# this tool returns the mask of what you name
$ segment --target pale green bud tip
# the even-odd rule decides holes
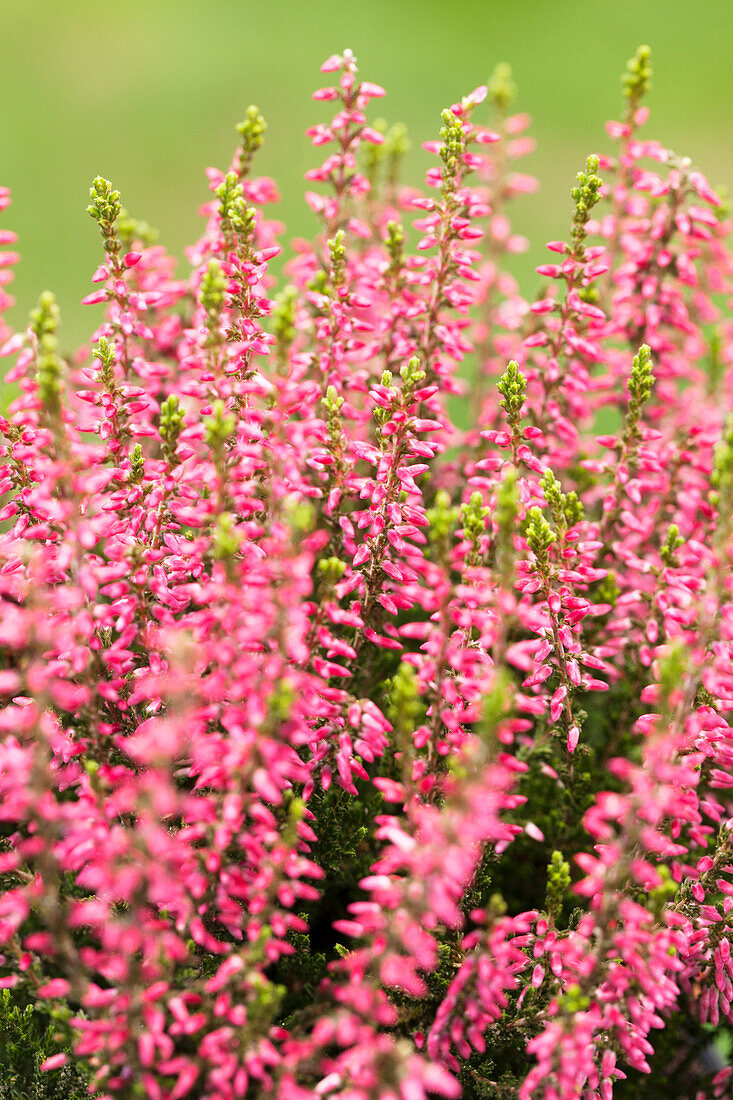
[[[141,445],[137,442],[130,455],[130,479],[133,483],[140,484],[144,478],[145,470],[145,460]]]
[[[733,491],[733,415],[731,415],[726,422],[721,438],[715,445],[711,481],[712,486],[715,491],[712,495],[713,502],[721,512],[730,508]]]
[[[338,230],[334,237],[327,242],[329,252],[331,271],[331,277],[335,286],[339,286],[343,284],[346,270],[346,260],[345,235],[343,230]]]
[[[508,466],[505,474],[497,489],[495,514],[497,523],[501,531],[505,533],[513,529],[517,514],[519,502],[519,497],[517,485],[517,474],[515,466]]]
[[[335,583],[343,578],[346,568],[346,563],[335,557],[318,560],[318,571],[327,582]]]
[[[338,394],[337,389],[332,385],[328,385],[325,397],[323,399],[323,403],[329,414],[329,419],[337,417],[344,403],[344,398]]]
[[[496,385],[502,397],[500,404],[507,414],[510,423],[517,421],[521,415],[526,398],[526,378],[520,370],[516,361],[510,361],[503,375]]]
[[[307,501],[297,502],[290,510],[289,515],[290,524],[293,531],[297,534],[304,534],[312,529],[315,516],[314,507]]]
[[[226,301],[227,280],[223,273],[221,266],[217,260],[211,259],[202,277],[201,284],[201,301],[207,313],[218,312]]]
[[[393,221],[389,221],[387,227],[387,232],[386,245],[394,263],[398,262],[402,254],[404,242],[404,230],[401,224]]]
[[[91,204],[87,209],[91,216],[100,222],[104,220],[114,221],[121,211],[120,192],[113,189],[110,181],[98,176],[93,182],[90,192]]]
[[[385,153],[393,158],[397,158],[406,154],[411,149],[406,126],[401,123],[394,123],[386,133],[385,142]]]
[[[683,644],[675,643],[659,661],[659,673],[660,693],[666,707],[671,709],[673,694],[679,690],[679,686],[683,681],[688,658],[687,652]]]
[[[626,63],[626,70],[622,76],[622,84],[626,98],[630,101],[632,106],[636,105],[651,87],[652,68],[651,63],[651,48],[647,45],[641,45],[638,49],[635,56]]]
[[[97,345],[93,348],[92,353],[93,357],[99,361],[99,377],[105,387],[110,392],[114,386],[114,377],[115,345],[105,336],[101,336]]]
[[[648,399],[651,393],[655,379],[652,368],[651,351],[648,345],[642,345],[633,360],[628,386],[629,394],[629,405],[626,425],[625,438],[627,443],[635,443],[640,437],[638,425],[643,405]]]
[[[503,111],[509,107],[516,98],[517,90],[516,85],[513,80],[511,66],[504,62],[497,64],[488,82],[489,93],[496,108]]]
[[[170,395],[161,406],[159,427],[164,457],[170,462],[174,461],[174,454],[183,424],[184,412],[180,406],[178,396]]]
[[[220,400],[214,403],[212,413],[205,421],[206,436],[207,442],[214,450],[223,446],[226,441],[234,432],[236,425],[236,419],[232,414],[227,412],[224,402]]]
[[[39,342],[54,336],[60,322],[60,311],[54,295],[49,291],[45,291],[40,294],[37,306],[30,312],[31,329]]]
[[[427,515],[430,525],[430,537],[435,543],[446,539],[451,535],[460,514],[459,508],[451,506],[451,498],[446,490],[438,490],[435,499],[434,506],[427,511]]]
[[[529,548],[539,560],[545,560],[547,556],[547,550],[554,541],[556,537],[539,508],[533,507],[529,514],[529,524],[527,530],[527,540]]]
[[[400,368],[400,375],[404,383],[407,388],[414,388],[424,381],[427,376],[421,367],[419,357],[413,356],[409,361]]]
[[[250,105],[247,110],[245,119],[236,126],[237,131],[243,139],[243,144],[247,150],[254,151],[261,146],[268,125],[256,105]]]
[[[497,725],[509,714],[511,702],[513,683],[505,668],[500,667],[496,669],[494,680],[489,691],[482,700],[481,718],[476,731],[486,744],[493,742]]]
[[[240,536],[236,528],[235,518],[231,513],[225,512],[218,515],[212,534],[214,556],[221,560],[230,559],[236,555],[240,544]]]

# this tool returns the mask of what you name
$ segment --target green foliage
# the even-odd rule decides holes
[[[716,1064],[712,1042],[714,1029],[710,1025],[702,1026],[683,1003],[678,1011],[665,1018],[665,1028],[654,1032],[653,1053],[648,1056],[650,1073],[641,1078],[635,1072],[629,1072],[627,1079],[614,1084],[614,1100],[634,1100],[643,1095],[644,1100],[686,1100],[699,1094],[706,1077],[720,1067],[720,1061]],[[730,1042],[731,1032],[729,1027],[723,1024],[716,1030]]]
[[[633,733],[634,723],[645,708],[639,699],[643,685],[639,680],[640,670],[636,663],[628,663],[624,676],[610,684],[608,691],[601,693],[586,693],[583,698],[586,717],[583,727],[583,739],[592,749],[597,758],[599,768],[603,768],[611,756],[622,756],[636,760],[639,756],[639,740]],[[615,780],[609,775],[601,785],[606,789],[615,789]],[[606,598],[597,601],[605,603],[614,601]],[[610,585],[614,583],[611,579],[607,594],[612,595]]]
[[[337,936],[331,926],[333,921],[343,917],[349,903],[363,896],[357,884],[370,873],[371,865],[377,858],[379,847],[374,835],[374,817],[386,810],[381,794],[370,784],[356,779],[358,796],[354,797],[334,783],[326,791],[317,790],[309,801],[308,808],[316,815],[311,824],[318,838],[312,849],[311,857],[325,872],[321,897],[307,909],[310,933],[310,951],[325,955],[326,961],[335,957]]]
[[[297,1015],[312,1006],[317,1000],[319,984],[326,974],[327,961],[325,952],[314,951],[311,946],[311,940],[309,934],[289,933],[288,939],[295,949],[295,954],[281,956],[274,969],[274,979],[283,993],[280,1008],[280,1018],[283,1026],[290,1027]],[[336,950],[342,945],[334,944]]]
[[[58,1042],[57,1027],[50,1018],[30,1005],[24,1005],[10,990],[1,990],[0,995],[0,1100],[89,1100],[88,1079],[75,1064],[68,1064],[57,1070],[41,1071],[40,1066],[49,1057],[69,1048]]]

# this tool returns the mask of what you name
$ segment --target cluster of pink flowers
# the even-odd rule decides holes
[[[424,192],[398,182],[402,132],[368,125],[368,110],[384,89],[360,79],[350,51],[323,64],[331,83],[314,94],[337,113],[308,134],[326,153],[306,198],[324,227],[313,243],[298,241],[279,294],[269,271],[283,227],[266,215],[277,188],[250,173],[265,123],[251,108],[229,173],[210,170],[206,228],[181,279],[164,249],[149,243],[101,177],[90,193],[105,252],[86,303],[106,307],[89,344],[67,364],[58,354],[56,302],[46,293],[21,334],[0,325],[0,344],[20,393],[0,423],[0,985],[54,1013],[100,1097],[392,1100],[468,1095],[550,1100],[613,1096],[615,1082],[648,1069],[658,1033],[681,1010],[707,1024],[733,1023],[733,419],[733,268],[727,212],[698,169],[641,134],[649,58],[643,49],[628,67],[625,121],[607,124],[615,155],[590,158],[577,178],[568,242],[550,242],[538,300],[526,301],[502,261],[526,246],[506,216],[511,198],[536,186],[514,163],[532,149],[505,70],[446,111]],[[298,955],[329,884],[318,851],[328,814],[359,801],[380,804],[366,831],[374,858],[357,896],[328,911],[326,964],[308,1005],[297,1004]],[[493,1051],[500,1035],[526,1056],[512,1092]],[[729,1095],[730,1072],[723,1067],[697,1097]],[[12,302],[4,288],[17,255],[0,253],[0,311]],[[548,867],[516,889],[523,863]]]

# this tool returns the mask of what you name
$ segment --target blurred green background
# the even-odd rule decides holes
[[[89,185],[96,173],[113,180],[130,212],[160,229],[160,239],[176,256],[199,235],[202,223],[195,210],[208,196],[205,167],[227,167],[235,144],[234,127],[251,101],[258,104],[270,125],[254,173],[275,176],[284,198],[276,214],[288,224],[287,238],[311,233],[315,224],[302,199],[304,171],[321,159],[302,132],[308,125],[328,119],[328,105],[311,102],[310,92],[324,82],[318,68],[326,55],[350,46],[358,57],[362,77],[384,84],[388,93],[371,114],[406,123],[412,142],[407,179],[420,185],[429,160],[420,143],[438,134],[440,110],[488,78],[497,61],[509,61],[519,88],[518,109],[531,113],[539,150],[520,165],[541,178],[542,192],[523,201],[514,214],[515,229],[529,235],[534,245],[517,269],[528,293],[534,289],[533,266],[542,261],[544,240],[567,235],[572,180],[588,152],[609,149],[602,124],[621,112],[620,75],[627,59],[644,41],[652,47],[654,72],[649,133],[694,159],[714,185],[733,182],[731,91],[733,87],[733,2],[722,0],[373,0],[120,0],[0,0],[0,183],[12,187],[15,201],[0,224],[19,232],[22,257],[13,288],[18,301],[11,318],[21,326],[42,289],[54,289],[62,307],[64,348],[80,343],[99,318],[99,307],[79,306],[101,253],[96,227],[85,212]]]

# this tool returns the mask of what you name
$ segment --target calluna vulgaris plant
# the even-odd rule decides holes
[[[508,201],[536,186],[514,163],[532,149],[507,68],[444,113],[425,193],[398,182],[405,130],[366,119],[382,88],[360,80],[349,50],[322,66],[334,83],[315,93],[336,115],[308,133],[327,152],[306,198],[323,227],[315,242],[297,241],[279,294],[268,271],[282,227],[262,213],[278,197],[273,181],[249,175],[266,124],[250,107],[229,173],[211,170],[207,225],[184,278],[101,177],[90,190],[105,253],[86,303],[106,306],[90,344],[65,364],[58,351],[56,302],[44,293],[24,333],[1,335],[20,394],[2,420],[0,618],[0,981],[5,1095],[79,1095],[128,1098],[420,1100],[424,1098],[731,1097],[733,1073],[719,1056],[733,1030],[733,635],[733,419],[732,265],[727,210],[692,163],[641,135],[650,70],[645,47],[627,66],[624,120],[607,124],[616,154],[590,158],[576,180],[569,240],[551,242],[539,299],[526,302],[502,261],[526,245],[509,227]],[[19,1034],[30,1044],[30,1068],[21,1066]]]

